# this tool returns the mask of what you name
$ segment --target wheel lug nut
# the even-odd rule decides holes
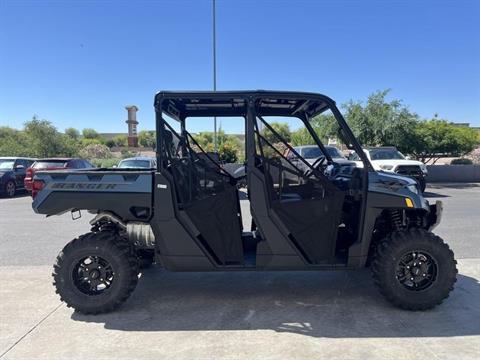
[[[427,275],[425,274],[421,275],[424,277]]]
[[[415,279],[413,277],[409,279],[413,281]]]

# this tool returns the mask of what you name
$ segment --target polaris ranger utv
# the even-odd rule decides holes
[[[453,288],[457,272],[454,254],[442,240],[431,232],[441,219],[442,203],[430,204],[423,197],[415,180],[398,175],[375,171],[333,101],[324,95],[310,93],[267,91],[207,92],[162,92],[155,96],[157,169],[102,169],[38,172],[33,183],[33,211],[51,216],[71,211],[86,210],[97,215],[91,221],[91,231],[71,241],[59,254],[53,272],[54,284],[62,300],[79,312],[93,314],[111,311],[127,299],[136,286],[141,267],[154,261],[168,271],[333,270],[358,269],[369,265],[380,292],[394,305],[409,310],[425,310],[441,303]],[[251,228],[244,229],[236,178],[223,170],[218,161],[206,153],[187,130],[187,121],[212,116],[233,118],[245,124],[246,168],[245,173],[252,220]],[[328,110],[336,120],[342,142],[358,154],[364,167],[341,166],[331,159],[310,121]],[[274,128],[268,120],[278,118],[299,120],[309,137],[305,144],[319,147],[322,154],[314,163],[307,162]]]

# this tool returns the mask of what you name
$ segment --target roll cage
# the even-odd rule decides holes
[[[184,254],[188,247],[192,254],[198,251],[191,248],[188,238],[194,241],[213,267],[303,268],[341,264],[346,265],[349,247],[355,242],[360,242],[365,211],[368,171],[371,165],[332,100],[324,95],[308,93],[268,91],[212,92],[163,92],[158,93],[155,98],[157,141],[157,172],[155,176],[154,217],[152,227],[159,238],[171,237],[174,233],[166,228],[175,228],[175,234],[183,233],[184,238],[176,246],[182,248],[174,253],[168,249],[173,245],[160,241],[158,246],[164,260],[171,259],[170,268],[188,267],[199,259],[198,254],[190,258]],[[246,172],[252,227],[245,232],[242,224],[240,203],[235,179],[197,143],[195,139],[186,129],[186,118],[215,117],[243,117],[245,121],[245,138]],[[308,120],[327,110],[332,112],[340,128],[340,134],[345,143],[362,155],[365,165],[355,173],[362,178],[354,188],[339,186],[318,165],[334,163]],[[325,156],[318,164],[306,161],[267,121],[267,117],[294,117],[300,119],[316,144]],[[266,128],[280,145],[297,159],[296,165],[263,136]],[[178,132],[167,122],[167,116],[181,124]],[[162,215],[166,210],[164,205],[170,201],[172,206],[168,216]],[[343,227],[349,227],[349,240],[345,242]]]

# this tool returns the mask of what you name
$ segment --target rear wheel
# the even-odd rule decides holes
[[[14,197],[14,196],[16,192],[16,186],[14,181],[8,181],[5,185],[5,193],[7,196],[8,197]]]
[[[135,288],[138,280],[138,260],[129,243],[113,232],[100,232],[88,233],[73,240],[65,246],[58,256],[53,272],[54,284],[56,291],[67,305],[84,314],[95,314],[108,312],[116,308],[128,298]]]
[[[408,310],[423,310],[435,307],[445,299],[453,289],[457,274],[456,263],[453,253],[440,237],[421,229],[410,229],[391,233],[379,243],[372,265],[373,279],[380,291],[390,302],[399,307]]]

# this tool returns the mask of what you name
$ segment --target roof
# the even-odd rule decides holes
[[[128,160],[142,160],[151,161],[156,159],[153,157],[141,156],[137,156],[139,157],[134,157],[122,159],[121,161]]]
[[[299,146],[293,146],[294,149],[298,149],[309,148],[313,147],[318,148],[318,146],[316,145],[301,145]],[[332,148],[339,149],[335,146],[331,145],[324,145],[325,148]]]
[[[7,160],[13,160],[20,159],[36,161],[38,159],[33,158],[17,156],[15,157],[3,156],[1,157],[0,158],[0,159]]]
[[[396,150],[398,149],[394,146],[379,146],[377,147],[365,147],[364,150],[378,150],[376,149],[380,150],[384,149],[385,150]]]
[[[223,116],[245,116],[247,112],[247,104],[250,99],[256,102],[255,106],[259,115],[296,116],[305,113],[310,116],[314,116],[335,105],[335,102],[330,98],[322,94],[306,92],[280,91],[252,90],[248,91],[161,91],[156,94],[154,103],[157,111],[162,111],[171,117],[178,120],[188,117]]]
[[[36,159],[36,161],[43,161],[41,162],[50,161],[67,161],[80,159],[82,158],[78,158],[60,157],[54,157],[50,158],[46,158]]]

